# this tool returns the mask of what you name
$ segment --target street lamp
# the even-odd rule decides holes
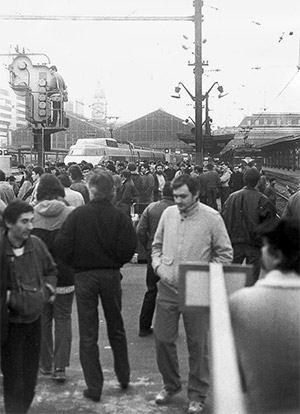
[[[182,82],[179,82],[177,86],[175,88],[175,95],[171,95],[171,97],[179,99],[181,97],[180,94],[181,89],[179,85],[181,85],[185,90],[191,98],[194,102],[195,101],[195,97]]]
[[[204,122],[205,126],[205,136],[210,135],[210,124],[209,109],[208,102],[209,94],[215,85],[218,85],[217,89],[219,92],[218,98],[221,98],[227,95],[228,94],[224,94],[224,89],[217,81],[212,84],[212,85],[205,94],[205,95],[202,96],[202,101],[205,100],[205,118]]]
[[[107,125],[107,129],[108,129],[110,133],[110,137],[113,138],[113,133],[114,127],[119,117],[117,116],[106,116],[105,120]]]
[[[183,125],[188,125],[190,119],[196,125],[195,132],[195,141],[196,157],[196,161],[199,165],[203,165],[203,145],[204,143],[202,126],[205,125],[205,136],[211,135],[210,130],[210,122],[208,102],[209,94],[214,87],[214,86],[218,85],[217,90],[218,88],[219,93],[218,98],[222,98],[228,94],[224,94],[224,88],[216,80],[211,86],[205,94],[201,95],[201,99],[202,103],[205,99],[205,118],[202,123],[202,105],[196,104],[196,122],[190,117],[183,121]],[[181,90],[180,85],[183,87],[193,101],[195,103],[195,97],[181,81],[175,88],[175,94],[170,96],[179,99]],[[200,106],[201,117],[198,112],[197,115],[197,106]],[[199,117],[201,121],[201,127],[196,127],[199,123]]]
[[[188,119],[187,117],[186,119],[182,121],[182,124],[186,126],[187,125],[189,124],[189,120],[190,122],[191,120],[194,125],[196,124],[194,120],[194,119],[189,116],[188,115]]]

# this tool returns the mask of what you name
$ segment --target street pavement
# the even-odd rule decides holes
[[[100,358],[105,380],[101,401],[96,403],[83,397],[82,392],[86,388],[79,360],[79,341],[76,306],[75,301],[73,307],[73,336],[70,366],[67,370],[67,381],[63,383],[57,383],[49,376],[39,375],[35,398],[29,412],[31,414],[75,414],[79,413],[88,414],[98,413],[103,414],[154,414],[158,413],[173,414],[186,413],[188,405],[186,391],[188,368],[186,344],[182,322],[180,325],[180,331],[178,341],[178,350],[183,387],[183,391],[175,396],[167,406],[157,406],[154,400],[156,395],[162,388],[162,380],[157,368],[155,354],[155,345],[153,335],[142,338],[138,337],[138,319],[146,287],[145,283],[146,265],[142,264],[127,264],[122,270],[123,278],[122,282],[123,294],[123,314],[127,336],[131,369],[131,382],[129,388],[125,391],[121,390],[113,369],[113,359],[106,332],[106,326],[101,306],[99,306],[99,313],[100,327],[99,340]],[[211,400],[209,396],[203,414],[212,413]],[[0,395],[0,412],[3,412],[2,385]]]

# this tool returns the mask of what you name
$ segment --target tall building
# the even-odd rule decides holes
[[[104,91],[101,86],[101,82],[98,82],[96,87],[96,91],[94,95],[94,100],[92,106],[91,104],[92,114],[92,120],[97,123],[104,125],[106,123],[107,109],[107,102]]]
[[[9,128],[11,124],[12,118],[12,102],[10,98],[8,90],[0,89],[0,145],[3,146],[9,145]]]
[[[17,95],[12,91],[4,89],[0,89],[0,146],[6,146],[11,145],[11,132],[19,128],[27,125],[27,122],[25,118],[25,98]]]

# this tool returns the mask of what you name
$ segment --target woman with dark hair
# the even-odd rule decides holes
[[[42,338],[40,360],[40,370],[42,374],[47,375],[53,374],[53,378],[58,381],[64,381],[66,378],[65,369],[69,366],[70,358],[72,336],[71,323],[71,316],[74,291],[74,272],[72,268],[64,263],[56,256],[54,246],[54,241],[58,231],[69,214],[74,208],[65,204],[64,197],[65,193],[64,188],[58,178],[52,174],[46,173],[41,178],[37,192],[37,204],[34,208],[34,217],[32,234],[41,238],[46,244],[53,257],[57,264],[58,272],[57,276],[58,280],[56,291],[56,299],[53,304],[49,303],[44,307],[42,314]],[[54,338],[53,335],[53,322],[54,324]]]

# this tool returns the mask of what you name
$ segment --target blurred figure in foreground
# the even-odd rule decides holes
[[[290,197],[283,213],[282,217],[291,218],[293,218],[299,221],[300,223],[300,189]]]
[[[232,320],[243,384],[248,400],[248,413],[299,413],[300,405],[300,279],[299,271],[300,267],[299,253],[300,249],[300,221],[284,219],[279,222],[266,223],[262,231],[263,242],[262,251],[262,266],[267,273],[264,279],[259,280],[253,287],[242,289],[233,294],[230,300],[230,305]]]

